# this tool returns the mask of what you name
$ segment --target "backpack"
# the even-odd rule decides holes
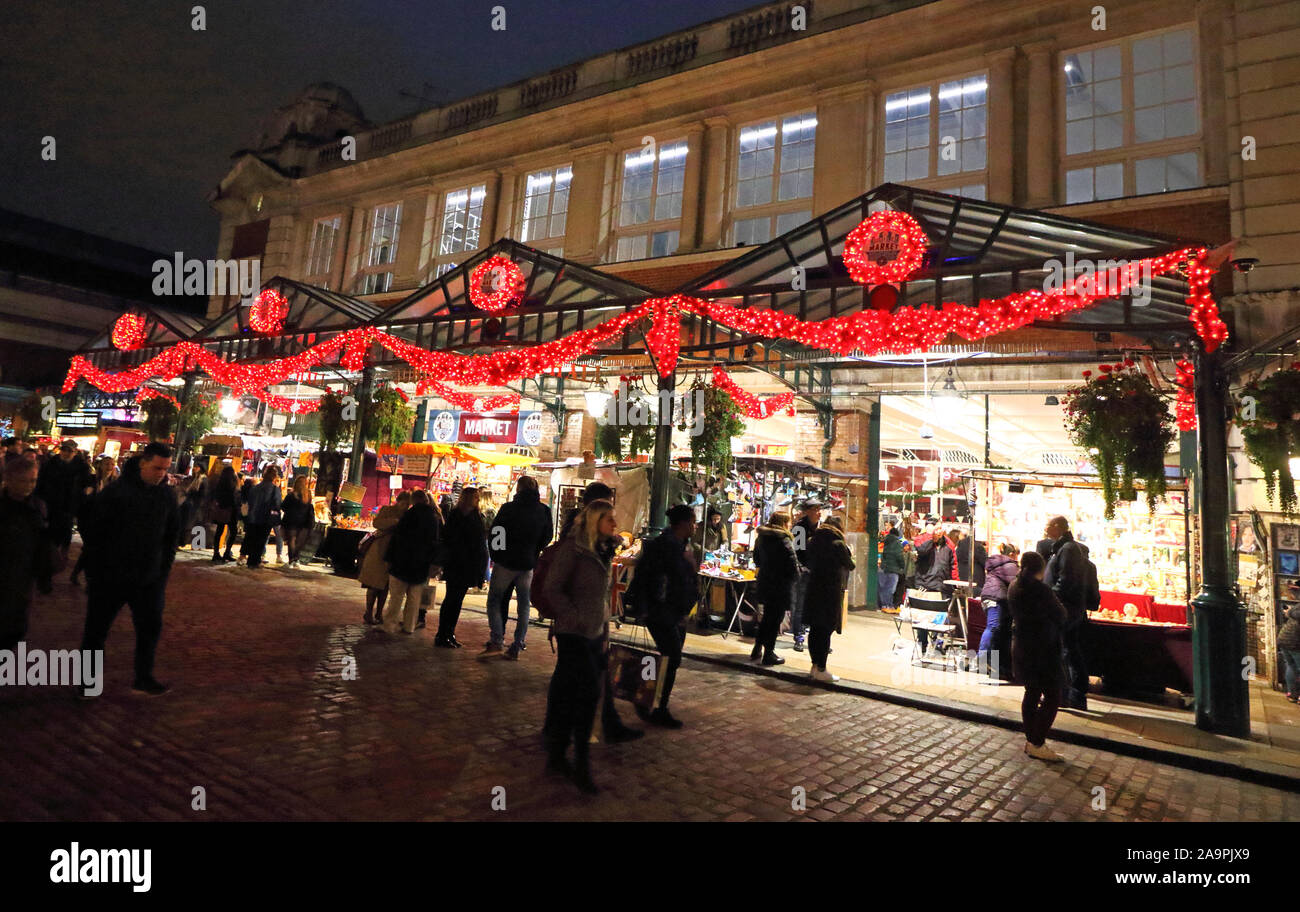
[[[555,612],[546,595],[546,582],[550,566],[561,543],[555,542],[543,549],[539,555],[533,570],[530,588],[530,600],[533,607],[537,609],[539,615],[542,619],[553,621],[555,617]]]

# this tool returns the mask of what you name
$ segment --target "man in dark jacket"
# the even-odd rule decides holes
[[[513,644],[503,653],[506,660],[517,660],[520,652],[526,648],[525,639],[529,623],[531,582],[538,555],[552,539],[553,519],[550,507],[541,503],[538,483],[533,477],[525,475],[519,478],[514,498],[497,512],[488,535],[488,543],[494,567],[487,598],[487,609],[490,631],[487,652],[500,652],[503,648],[510,596],[513,590],[517,603],[517,618]]]
[[[46,594],[52,591],[51,581],[53,544],[49,537],[44,504],[32,493],[37,483],[37,467],[35,462],[20,457],[7,463],[3,490],[0,494],[0,649],[14,650],[26,635],[34,587]]]
[[[878,600],[882,611],[889,613],[897,613],[895,594],[900,577],[905,571],[904,543],[893,523],[889,523],[882,541],[882,548],[879,560],[878,591]]]
[[[684,620],[698,598],[697,569],[686,553],[686,547],[695,531],[696,523],[694,509],[682,503],[667,509],[668,528],[645,546],[633,577],[645,625],[661,654],[667,659],[658,707],[648,713],[638,706],[638,712],[651,723],[670,728],[680,728],[683,724],[669,713],[668,705],[677,670],[680,665],[685,636]]]
[[[1061,635],[1066,675],[1062,703],[1067,707],[1086,710],[1089,679],[1086,660],[1082,648],[1089,588],[1088,577],[1088,561],[1081,545],[1075,542],[1066,517],[1058,516],[1051,519],[1046,526],[1045,535],[1053,543],[1044,581],[1056,594],[1066,610],[1066,619]]]
[[[247,547],[247,566],[251,569],[257,569],[261,565],[270,531],[281,522],[282,495],[278,483],[279,469],[269,465],[263,471],[261,482],[250,490],[248,501],[249,508],[246,527]]]
[[[69,438],[60,444],[58,455],[46,460],[40,469],[35,494],[47,507],[50,537],[57,547],[66,551],[71,541],[74,520],[82,499],[94,483],[90,467],[77,453],[76,443]]]
[[[936,528],[929,540],[920,545],[917,550],[918,560],[917,585],[923,590],[941,593],[943,580],[954,579],[954,540],[956,533],[945,535],[942,530]],[[923,561],[927,563],[924,573],[919,568]]]
[[[411,507],[403,513],[386,544],[385,558],[388,564],[389,582],[389,618],[396,621],[398,628],[405,634],[413,634],[416,627],[417,615],[441,541],[442,523],[440,514],[425,491],[417,490],[411,495]]]
[[[86,512],[87,526],[82,530],[90,556],[85,569],[88,582],[88,609],[81,650],[102,650],[117,613],[125,603],[129,605],[136,634],[134,690],[151,695],[164,694],[168,688],[153,677],[154,656],[161,632],[167,580],[174,558],[180,518],[173,491],[164,483],[171,460],[170,447],[154,442],[124,466],[121,478],[96,495]]]
[[[791,629],[795,651],[804,652],[806,629],[804,622],[804,612],[809,582],[809,561],[808,548],[820,523],[822,505],[816,501],[807,501],[802,505],[803,515],[796,521],[792,530],[792,538],[801,569],[796,585],[795,600],[791,615]]]
[[[955,559],[957,564],[959,579],[974,582],[973,592],[977,593],[982,590],[986,576],[985,568],[987,557],[987,551],[983,543],[975,541],[971,535],[965,534],[960,538],[955,551]],[[972,543],[974,548],[974,565],[972,574],[971,555]]]

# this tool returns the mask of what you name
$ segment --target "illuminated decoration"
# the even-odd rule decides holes
[[[1219,314],[1217,305],[1209,290],[1216,270],[1207,263],[1208,251],[1200,247],[1193,255],[1187,267],[1187,279],[1189,287],[1187,301],[1191,308],[1190,318],[1199,336],[1203,340],[1206,353],[1215,351],[1219,345],[1228,339],[1228,329]]]
[[[469,297],[474,306],[483,311],[494,313],[516,304],[522,300],[526,284],[525,278],[519,266],[505,256],[493,255],[472,270],[468,285]]]
[[[258,333],[268,334],[279,333],[282,329],[289,310],[289,303],[280,293],[273,289],[265,289],[258,295],[249,311],[249,326]]]
[[[264,391],[255,391],[251,394],[266,403],[268,407],[276,411],[285,412],[293,414],[307,414],[317,411],[320,406],[320,399],[298,400],[280,396]]]
[[[897,306],[900,292],[896,286],[885,284],[881,284],[871,289],[868,296],[870,307],[875,310],[889,312]]]
[[[427,377],[417,381],[416,395],[423,395],[430,390],[455,408],[477,412],[492,411],[513,406],[516,410],[520,402],[519,394],[511,393],[486,397],[479,395],[455,390],[433,378]]]
[[[899,211],[882,211],[871,215],[848,233],[845,243],[842,259],[853,280],[863,285],[894,284],[904,281],[921,267],[929,243],[928,238],[919,223],[909,214]]]
[[[716,387],[728,393],[744,416],[753,419],[766,419],[785,409],[791,411],[795,393],[789,392],[763,397],[749,393],[738,385],[721,366],[715,365],[713,369],[713,382]]]
[[[142,387],[136,395],[136,402],[142,404],[149,399],[158,398],[163,398],[172,402],[178,410],[181,408],[180,402],[174,397],[161,391],[148,387]]]
[[[120,350],[125,351],[136,350],[142,346],[146,338],[144,317],[134,313],[124,313],[115,321],[111,334],[111,340],[113,345]]]
[[[691,306],[685,296],[674,296],[667,299],[654,299],[650,302],[653,308],[653,324],[645,333],[646,342],[660,376],[672,376],[675,372],[680,349],[679,311],[687,309]]]
[[[1182,359],[1176,363],[1176,374],[1175,381],[1178,388],[1175,410],[1177,425],[1180,431],[1189,432],[1197,429],[1197,419],[1195,403],[1194,382],[1195,373],[1193,363],[1186,359]]]

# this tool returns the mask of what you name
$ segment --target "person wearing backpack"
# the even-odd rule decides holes
[[[525,639],[529,622],[531,586],[537,558],[552,538],[553,520],[550,508],[541,502],[537,480],[525,474],[519,478],[514,498],[496,513],[494,522],[489,528],[488,542],[494,569],[489,585],[487,604],[490,638],[485,647],[485,654],[500,653],[504,647],[505,629],[511,591],[515,593],[518,615],[512,645],[503,654],[506,660],[517,660],[521,651],[525,649]]]
[[[557,650],[556,666],[549,686],[544,734],[547,750],[546,772],[567,777],[585,794],[596,794],[599,790],[592,777],[589,758],[589,743],[600,698],[605,653],[608,647],[609,591],[611,564],[616,545],[614,512],[609,502],[597,502],[587,506],[576,520],[572,533],[557,545],[544,575],[544,606],[555,615],[552,628]],[[571,741],[574,748],[574,762],[570,764],[566,756]]]

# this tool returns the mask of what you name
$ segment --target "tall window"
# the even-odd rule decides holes
[[[439,229],[439,239],[434,259],[433,276],[438,276],[455,267],[464,255],[479,248],[482,217],[486,196],[486,184],[449,190],[445,195]]]
[[[626,152],[624,156],[614,260],[620,261],[673,255],[679,244],[685,169],[688,149],[687,142],[682,140],[658,145],[654,150],[639,149]]]
[[[888,182],[922,183],[929,188],[953,192],[985,184],[987,172],[987,75],[978,74],[885,94],[884,110],[884,180]]]
[[[362,295],[388,291],[391,287],[393,274],[391,267],[396,259],[402,205],[398,202],[377,206],[371,211],[366,235],[367,243],[364,263],[358,275],[358,290]]]
[[[1064,103],[1063,170],[1067,204],[1201,186],[1195,37],[1190,26],[1064,54],[1062,64]]]
[[[315,284],[323,286],[327,284],[331,270],[342,216],[336,215],[315,220],[313,224],[309,240],[305,276]]]
[[[813,192],[816,116],[812,111],[743,127],[739,134],[736,189],[732,229],[732,243],[739,245],[763,243],[811,218],[810,202]]]
[[[566,227],[567,207],[572,174],[571,166],[564,165],[531,173],[526,176],[521,223],[520,241],[540,249],[551,251],[562,248]]]

